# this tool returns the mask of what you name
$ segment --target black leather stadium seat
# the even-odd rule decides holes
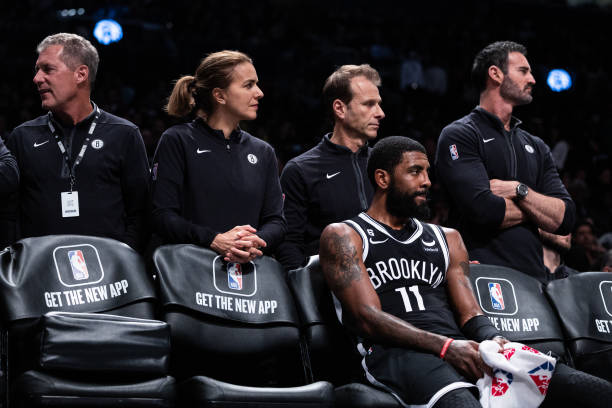
[[[184,380],[179,389],[179,396],[182,406],[220,406],[224,407],[265,406],[331,406],[334,397],[331,384],[324,382],[307,385],[300,343],[298,316],[281,265],[271,258],[265,256],[246,264],[228,264],[213,251],[190,245],[175,245],[159,247],[153,255],[159,283],[163,317],[171,325],[172,341],[172,373]]]
[[[399,407],[400,405],[391,394],[360,382],[363,376],[360,366],[360,357],[346,330],[340,323],[336,315],[332,295],[326,284],[319,265],[318,256],[312,256],[307,266],[289,272],[288,281],[296,299],[302,324],[302,331],[306,340],[307,348],[310,357],[312,373],[315,380],[323,380],[332,382],[337,387],[335,391],[336,399],[336,406],[365,408],[370,407]]]
[[[0,254],[0,302],[4,324],[8,334],[9,364],[8,368],[12,407],[173,407],[174,379],[167,375],[169,363],[169,327],[165,322],[154,320],[155,294],[153,285],[146,273],[142,258],[126,245],[114,240],[95,237],[59,235],[21,240]]]
[[[470,277],[476,297],[485,315],[489,317],[494,324],[505,337],[512,341],[523,343],[543,352],[550,352],[563,361],[567,361],[567,355],[564,343],[563,331],[558,321],[556,314],[543,291],[542,283],[525,274],[509,268],[495,265],[470,264]]]
[[[608,272],[586,272],[571,277],[550,282],[545,289],[560,317],[568,342],[568,346],[576,368],[589,373],[612,381],[612,275]]]

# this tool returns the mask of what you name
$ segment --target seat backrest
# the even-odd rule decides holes
[[[612,275],[608,272],[585,272],[563,279],[552,281],[544,288],[560,318],[568,341],[568,345],[576,367],[582,370],[612,381]]]
[[[4,321],[13,322],[23,319],[37,318],[51,311],[78,312],[112,312],[116,314],[125,314],[123,308],[138,312],[132,304],[139,301],[152,302],[155,298],[154,287],[145,270],[143,259],[127,245],[118,241],[106,238],[72,235],[56,235],[23,239],[0,253],[0,304]],[[153,318],[153,307],[147,307],[148,312],[133,317]]]
[[[47,312],[105,313],[149,319],[154,318],[155,306],[155,289],[145,269],[143,259],[127,245],[112,239],[73,235],[56,235],[22,239],[0,253],[0,308],[5,326],[8,330],[9,348],[11,357],[11,369],[14,375],[36,365],[36,351],[40,346],[36,341],[36,321]]]
[[[532,277],[510,268],[495,265],[474,264],[470,266],[470,277],[475,295],[484,313],[504,336],[510,340],[526,344],[543,352],[551,352],[557,357],[565,360],[567,356],[565,348],[563,332],[555,312],[543,291],[542,284]]]
[[[297,303],[302,325],[302,331],[307,343],[314,379],[329,381],[336,385],[346,384],[360,379],[362,371],[359,366],[360,359],[355,346],[346,329],[338,320],[332,295],[326,283],[319,264],[318,256],[313,256],[306,266],[289,272],[288,281]]]
[[[169,245],[158,248],[153,255],[160,288],[160,297],[163,319],[167,321],[171,328],[173,354],[171,361],[172,372],[177,377],[204,375],[220,380],[244,385],[263,386],[304,384],[305,378],[301,355],[297,310],[286,283],[285,273],[281,265],[272,258],[264,256],[246,264],[226,263],[216,252],[192,245]]]

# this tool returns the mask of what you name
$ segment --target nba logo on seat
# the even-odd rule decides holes
[[[88,279],[89,275],[87,267],[83,253],[81,250],[73,250],[68,252],[68,256],[74,279],[78,281]]]
[[[515,315],[518,311],[518,304],[514,287],[511,281],[503,278],[487,277],[478,277],[475,281],[476,290],[479,304],[481,308],[486,315],[504,315],[508,316]]]
[[[243,286],[242,277],[242,269],[241,264],[237,263],[228,263],[227,269],[228,285],[230,289],[242,290]]]
[[[489,282],[488,285],[490,296],[491,302],[493,309],[500,310],[505,310],[504,300],[500,284],[496,282]]]
[[[251,261],[246,263],[241,263],[225,262],[222,257],[218,256],[213,259],[213,283],[216,290],[221,293],[238,296],[249,297],[254,295],[257,291],[257,269],[255,263]]]
[[[53,258],[59,281],[63,286],[70,287],[76,287],[96,284],[100,282],[104,279],[104,271],[97,248],[90,244],[83,244],[63,246],[56,247],[53,251]]]

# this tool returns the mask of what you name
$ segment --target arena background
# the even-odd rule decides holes
[[[610,41],[612,34],[612,1],[545,0],[519,1],[488,0],[472,1],[323,1],[319,0],[201,1],[71,1],[25,0],[0,3],[0,133],[4,138],[18,124],[41,114],[39,98],[32,81],[37,43],[49,34],[62,31],[75,32],[89,38],[99,50],[101,62],[93,99],[106,110],[135,122],[140,128],[150,156],[163,130],[175,122],[161,110],[175,80],[181,75],[193,73],[202,56],[221,49],[238,49],[252,56],[265,94],[257,121],[243,124],[245,129],[275,146],[281,164],[314,145],[332,127],[324,121],[319,96],[324,79],[340,64],[369,63],[381,72],[384,81],[381,92],[386,115],[378,135],[405,135],[418,139],[429,149],[431,161],[439,133],[445,125],[469,112],[477,103],[478,96],[469,83],[469,71],[475,52],[495,40],[513,40],[528,46],[528,55],[537,83],[532,104],[515,110],[527,130],[543,138],[552,148],[563,140],[571,147],[560,171],[577,204],[579,218],[592,218],[598,236],[612,229],[612,194],[610,186],[610,153],[612,149],[612,122]],[[123,26],[124,38],[119,42],[104,47],[92,37],[96,20],[112,17]],[[546,75],[551,68],[564,68],[571,73],[574,85],[568,92],[552,92],[546,84]],[[432,191],[433,220],[445,224],[447,204],[436,183]]]

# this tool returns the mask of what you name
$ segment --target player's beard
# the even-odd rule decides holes
[[[426,201],[419,205],[416,202],[415,198],[423,194],[419,192],[412,193],[402,193],[396,188],[394,179],[392,177],[386,199],[386,209],[390,215],[403,219],[406,219],[412,217],[423,220],[429,219],[430,215],[430,210]]]

